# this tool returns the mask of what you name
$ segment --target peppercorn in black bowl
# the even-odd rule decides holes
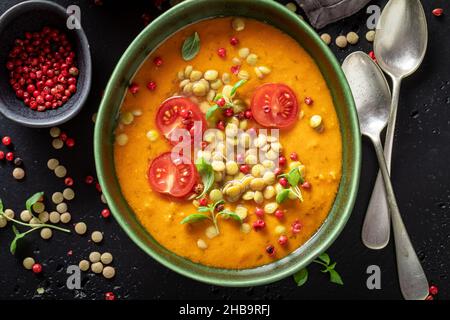
[[[0,53],[0,112],[6,117],[20,124],[30,127],[51,127],[70,120],[80,111],[88,96],[91,84],[91,58],[87,39],[81,26],[74,22],[74,17],[70,17],[65,8],[52,2],[40,0],[33,0],[20,3],[6,11],[0,18],[0,39],[2,46]]]

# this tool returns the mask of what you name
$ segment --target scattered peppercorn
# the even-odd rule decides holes
[[[439,17],[443,15],[444,11],[442,8],[436,8],[432,10],[432,14],[437,17]]]
[[[429,289],[429,293],[434,296],[435,296],[438,294],[438,290],[439,291],[437,286],[433,285],[431,285]]]
[[[68,186],[72,186],[74,182],[72,178],[70,177],[66,177],[64,181],[65,185]]]
[[[106,293],[105,294],[105,300],[111,301],[115,300],[115,296],[113,292],[108,292]]]
[[[37,263],[35,263],[34,265],[33,263],[32,269],[33,273],[38,274],[40,274],[42,272],[42,268],[43,269],[41,264]]]
[[[89,175],[85,177],[85,183],[88,184],[92,184],[94,182],[94,178],[91,176]]]
[[[238,38],[234,37],[233,37],[231,38],[230,39],[230,44],[233,46],[235,46],[239,44],[239,42]]]
[[[313,104],[313,99],[310,97],[306,97],[304,100],[305,104],[309,106]]]
[[[254,222],[253,223],[253,227],[255,231],[257,231],[261,229],[265,228],[265,221],[261,219],[259,219]]]
[[[14,153],[12,152],[7,152],[5,157],[7,161],[11,161],[10,162],[14,160]]]
[[[9,146],[11,143],[11,138],[8,136],[4,136],[2,139],[2,144],[5,146]]]
[[[274,214],[276,218],[281,219],[285,218],[284,217],[284,211],[280,209],[277,209]]]
[[[111,214],[110,210],[106,208],[101,211],[101,216],[104,218],[109,218]]]

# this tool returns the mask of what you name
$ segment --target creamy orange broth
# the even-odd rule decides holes
[[[338,120],[327,85],[314,61],[293,39],[272,26],[247,18],[244,31],[237,32],[231,29],[231,18],[219,18],[200,22],[178,32],[164,42],[145,62],[133,80],[141,89],[135,96],[128,92],[124,100],[121,112],[139,109],[143,111],[142,115],[135,118],[132,124],[118,128],[116,134],[124,133],[130,138],[125,146],[116,145],[114,150],[115,166],[123,194],[139,220],[155,239],[168,249],[195,262],[211,266],[236,269],[260,266],[285,256],[306,242],[318,229],[326,218],[334,200],[341,177],[341,139]],[[155,142],[149,142],[145,132],[156,128],[155,117],[160,103],[178,91],[177,72],[190,64],[197,70],[205,71],[211,69],[229,73],[232,57],[237,56],[239,47],[245,46],[259,56],[258,65],[270,66],[272,73],[261,80],[256,77],[252,67],[243,62],[242,69],[249,71],[251,78],[239,91],[240,98],[250,98],[255,88],[263,83],[274,82],[284,83],[291,87],[295,93],[304,116],[292,129],[281,131],[280,140],[287,156],[294,151],[298,153],[299,159],[306,167],[306,180],[312,184],[311,191],[303,191],[304,202],[287,201],[281,205],[287,211],[283,220],[279,220],[272,215],[265,215],[266,229],[257,232],[253,230],[247,234],[242,233],[237,221],[219,219],[220,235],[210,240],[205,235],[205,229],[211,225],[209,221],[186,225],[180,225],[181,219],[197,211],[190,201],[175,201],[151,191],[146,175],[149,162],[163,152],[170,151],[170,144],[162,136]],[[181,58],[180,48],[185,38],[195,31],[199,33],[201,41],[201,50],[194,60],[187,62]],[[321,134],[309,127],[309,118],[314,114],[322,115],[325,130]],[[285,226],[289,241],[287,246],[280,246],[277,242],[278,237],[273,230],[279,225]],[[252,224],[256,219],[254,212],[255,205],[254,201],[244,201],[250,212],[245,222]],[[291,233],[291,225],[297,218],[304,226],[299,234]],[[274,245],[276,253],[272,258],[264,251],[268,244]],[[162,57],[165,63],[158,69],[152,61],[156,56]],[[216,53],[221,46],[227,49],[227,59],[222,59]],[[230,46],[229,39],[233,36],[237,36],[241,44],[237,47]],[[154,91],[147,90],[145,86],[150,81],[155,81],[158,88]],[[197,247],[197,239],[203,239],[209,248],[203,250]],[[313,97],[314,103],[311,107],[303,103],[304,97]],[[232,75],[231,85],[239,80]],[[225,204],[232,210],[236,204]]]

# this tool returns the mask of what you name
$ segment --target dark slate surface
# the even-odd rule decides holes
[[[66,288],[66,267],[77,262],[98,247],[88,242],[88,238],[56,233],[51,241],[45,242],[36,235],[29,238],[13,257],[7,250],[13,234],[10,228],[0,230],[0,299],[42,299],[102,299],[105,292],[113,290],[120,299],[180,298],[227,299],[247,298],[252,299],[306,299],[317,298],[334,299],[401,299],[396,273],[393,244],[380,251],[370,251],[361,244],[360,235],[363,217],[376,175],[377,166],[374,152],[366,139],[363,143],[363,166],[358,198],[352,215],[345,229],[328,252],[338,263],[337,267],[345,282],[345,286],[341,287],[331,284],[316,265],[310,268],[310,279],[304,287],[298,289],[291,278],[270,285],[252,288],[222,288],[199,283],[181,276],[165,268],[147,256],[132,243],[112,218],[106,221],[99,216],[104,207],[94,186],[86,187],[82,180],[88,174],[94,174],[94,166],[92,142],[93,126],[91,116],[97,109],[103,89],[114,66],[127,46],[143,27],[141,16],[145,11],[155,16],[161,12],[148,1],[126,3],[125,8],[106,0],[103,7],[94,6],[93,1],[60,1],[62,5],[75,4],[81,6],[81,20],[90,42],[93,62],[93,87],[87,103],[82,112],[71,122],[62,126],[63,130],[76,139],[76,148],[59,151],[53,149],[48,131],[24,128],[0,117],[0,135],[10,135],[14,141],[16,154],[24,159],[27,176],[25,182],[19,183],[11,177],[12,165],[1,162],[0,167],[0,195],[6,206],[21,209],[26,198],[37,190],[43,190],[48,194],[62,189],[65,185],[46,168],[46,160],[55,156],[68,168],[70,176],[74,178],[77,198],[69,204],[74,220],[85,220],[91,231],[95,229],[105,231],[105,240],[99,250],[112,252],[115,258],[114,265],[118,272],[114,280],[108,281],[99,276],[83,274],[82,290],[72,291]],[[450,172],[448,165],[450,154],[450,51],[448,16],[437,18],[431,15],[432,6],[442,6],[450,15],[450,5],[443,0],[423,1],[427,14],[430,33],[429,49],[425,60],[419,71],[405,81],[402,89],[393,159],[393,181],[404,220],[430,281],[440,287],[439,298],[449,298],[449,242]],[[367,30],[365,23],[368,16],[364,10],[354,16],[323,29],[334,36],[353,30],[358,32],[363,39]],[[382,273],[382,290],[369,291],[366,287],[366,268],[373,264],[380,265]],[[45,266],[42,276],[36,276],[21,266],[22,258],[32,254]],[[359,49],[368,52],[372,46],[362,39],[358,45],[341,50],[331,47],[341,62],[348,53]],[[5,1],[0,2],[0,13],[18,1]],[[38,296],[35,290],[42,286],[47,290],[43,296]],[[377,0],[371,4],[384,5],[387,0]],[[74,251],[72,256],[66,255],[69,250]]]

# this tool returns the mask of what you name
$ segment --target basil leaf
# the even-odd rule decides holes
[[[2,200],[0,198],[0,212],[3,212],[4,207],[3,204]]]
[[[206,119],[208,119],[212,117],[212,116],[215,112],[215,111],[219,109],[219,105],[215,104],[216,105],[211,106],[207,111],[205,115]]]
[[[285,201],[288,197],[290,190],[291,189],[285,189],[283,190],[279,193],[278,193],[276,197],[276,201],[279,205],[280,204]]]
[[[197,170],[199,173],[202,179],[203,185],[204,186],[203,191],[200,195],[196,197],[198,199],[203,197],[209,190],[213,184],[214,182],[214,173],[211,164],[207,163],[204,158],[200,158],[200,160],[196,165]]]
[[[235,94],[238,88],[245,84],[247,81],[248,80],[243,79],[239,81],[238,81],[233,87],[230,93],[230,97],[233,97]]]
[[[305,267],[304,269],[302,269],[294,275],[294,279],[297,284],[299,287],[304,285],[307,282],[308,278],[308,271]]]
[[[299,170],[297,169],[299,168],[295,168],[291,170],[287,176],[287,179],[290,185],[293,186],[297,186],[301,179],[301,175]]]
[[[198,212],[209,212],[213,209],[211,207],[207,206],[201,206],[198,208]]]
[[[319,255],[318,259],[319,259],[325,263],[327,265],[329,265],[331,260],[328,254],[326,253],[321,253],[323,254]]]
[[[31,209],[34,204],[39,201],[44,194],[44,192],[40,192],[36,193],[28,199],[26,201],[26,209],[32,213],[32,211]]]
[[[336,270],[332,269],[333,270],[329,270],[330,276],[330,282],[337,284],[342,285],[344,284],[342,279],[338,272]]]
[[[10,245],[10,253],[14,255],[16,251],[17,247],[17,242],[25,236],[25,234],[24,233],[20,233],[14,225],[13,224],[12,229],[15,235],[15,237],[12,241]]]
[[[199,36],[197,32],[196,32],[187,38],[186,38],[182,46],[182,56],[185,61],[189,61],[195,58],[195,57],[198,53],[200,49],[200,40]]]
[[[191,214],[183,219],[180,223],[183,224],[190,223],[194,223],[199,221],[203,221],[204,220],[209,219],[209,216],[208,216],[204,214]]]
[[[226,209],[222,211],[218,214],[222,215],[226,215],[237,221],[239,221],[241,223],[243,222],[241,218],[235,213],[229,210],[226,210]]]

